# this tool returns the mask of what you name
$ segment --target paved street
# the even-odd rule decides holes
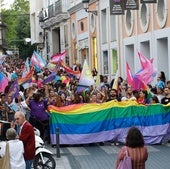
[[[115,163],[117,156],[118,153],[121,147],[122,146],[116,146],[112,145],[109,143],[105,143],[105,145],[103,146],[97,146],[99,145],[91,146],[87,145],[75,146],[69,146],[61,147],[60,150],[60,158],[57,158],[56,153],[57,152],[55,147],[48,146],[48,149],[52,151],[54,154],[54,158],[56,159],[56,163],[57,165],[56,169],[114,169],[115,167]],[[146,164],[146,169],[170,169],[170,144],[166,144],[162,145],[151,145],[147,146],[148,148],[149,153],[149,157]]]

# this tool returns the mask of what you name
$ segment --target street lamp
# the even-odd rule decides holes
[[[91,13],[95,15],[97,15],[97,11],[96,10],[94,11],[90,11],[88,6],[89,4],[89,0],[82,0],[83,6],[86,12]]]
[[[24,39],[26,43],[31,42],[31,38],[26,38]]]

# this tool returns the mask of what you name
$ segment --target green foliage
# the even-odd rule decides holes
[[[25,13],[28,13],[29,11],[29,0],[15,0],[12,6],[13,9],[19,13],[23,13],[21,14]]]
[[[16,35],[16,29],[15,31],[16,23],[16,19],[15,14],[14,16],[15,11],[11,9],[12,10],[3,10],[2,13],[2,20],[3,22],[6,26],[6,39],[8,44],[10,44],[10,41],[17,38]]]
[[[27,43],[23,40],[26,38],[30,38],[30,26],[29,7],[29,1],[27,0],[15,0],[13,4],[11,9],[5,10],[5,8],[2,12],[2,20],[7,27],[6,32],[6,38],[9,48],[11,48],[16,47],[14,48],[19,48],[19,53],[21,58],[25,58],[31,56],[33,52],[34,49],[35,51],[35,46],[31,46],[31,44],[29,43],[25,44]]]

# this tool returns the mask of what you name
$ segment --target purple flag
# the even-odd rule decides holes
[[[51,73],[46,79],[44,79],[42,83],[45,84],[46,84],[54,80],[56,76],[56,72]]]
[[[19,90],[18,79],[16,79],[11,85],[8,92],[8,95],[12,95],[12,98],[17,98],[19,95]]]

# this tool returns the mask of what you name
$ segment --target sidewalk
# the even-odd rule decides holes
[[[60,150],[60,158],[57,158],[56,152],[57,152],[55,147],[52,147],[49,145],[46,147],[54,153],[54,157],[56,161],[56,169],[114,169],[117,156],[118,153],[121,147],[122,146],[116,146],[109,144],[107,144],[103,146],[90,146],[86,145],[78,146],[73,146],[61,147]],[[146,169],[169,169],[170,167],[170,143],[163,145],[151,145],[147,146],[148,148],[149,153],[149,157],[146,164]]]

